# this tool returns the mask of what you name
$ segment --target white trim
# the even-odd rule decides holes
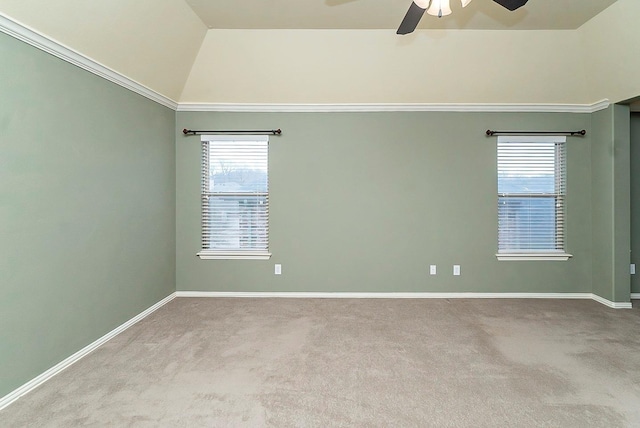
[[[604,298],[593,293],[592,297],[595,301],[614,309],[632,309],[632,303],[630,302],[614,302]]]
[[[271,256],[271,253],[261,253],[239,252],[235,253],[231,252],[212,252],[207,250],[203,250],[196,254],[200,259],[205,260],[269,260]]]
[[[566,253],[496,253],[497,260],[502,261],[566,261],[574,255]]]
[[[227,298],[316,298],[381,299],[592,299],[592,293],[514,293],[510,292],[500,293],[454,292],[331,292],[234,292],[176,291],[176,297]]]
[[[209,291],[176,291],[175,296],[181,298],[313,298],[336,299],[566,299],[593,300],[614,309],[632,309],[631,302],[613,302],[592,293],[520,293],[508,292],[500,293],[464,292],[360,292],[231,292]]]
[[[631,293],[630,296],[631,299],[634,300],[640,300],[640,293]]]
[[[59,42],[1,13],[0,14],[0,31],[54,56],[132,91],[164,106],[175,110],[179,107],[177,102],[145,86]]]
[[[0,399],[0,411],[21,397],[27,394],[47,381],[84,357],[119,334],[149,315],[175,298],[177,294],[173,293],[156,304],[155,304],[136,316],[77,352],[20,387],[1,398]]]
[[[437,104],[411,103],[407,104],[391,103],[371,104],[367,103],[355,104],[261,104],[245,103],[241,104],[219,103],[180,103],[176,111],[191,112],[558,112],[581,113],[593,113],[609,107],[610,101],[605,99],[593,104],[494,104],[490,103],[462,104]]]
[[[590,113],[594,113],[603,110],[607,109],[611,104],[610,100],[606,99],[597,102],[591,105],[591,111],[588,112]]]

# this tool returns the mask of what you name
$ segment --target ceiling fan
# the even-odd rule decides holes
[[[396,33],[402,35],[411,33],[415,30],[425,11],[429,14],[440,17],[450,14],[451,10],[449,0],[413,0],[408,11]],[[525,5],[528,0],[492,0],[509,10],[513,11]],[[473,0],[461,0],[462,6],[465,7]]]

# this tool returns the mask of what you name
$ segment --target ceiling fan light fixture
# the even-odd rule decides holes
[[[427,11],[428,15],[436,16],[440,17],[448,15],[452,13],[450,5],[450,0],[432,0],[431,5]]]
[[[400,35],[405,35],[413,32],[417,27],[424,13],[435,16],[440,17],[451,14],[450,0],[412,0],[409,8],[396,33]],[[525,5],[529,0],[492,0],[496,3],[511,11],[513,11]],[[466,7],[472,0],[461,0],[462,7]]]

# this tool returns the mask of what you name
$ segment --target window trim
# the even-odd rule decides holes
[[[538,251],[530,250],[524,250],[520,251],[514,250],[510,250],[498,251],[495,255],[498,261],[568,261],[573,255],[566,252],[566,223],[564,223],[565,235],[565,239],[563,242],[565,248],[561,250],[542,250]],[[566,144],[566,136],[538,136],[534,135],[530,136],[498,136],[497,143],[503,142],[506,143],[557,143]],[[565,175],[566,173],[566,151],[565,153]],[[565,219],[566,217],[566,204],[565,206]]]
[[[560,251],[556,252],[540,252],[531,252],[515,253],[517,252],[509,253],[496,253],[497,260],[502,261],[566,261],[574,255]]]
[[[269,260],[272,255],[269,249],[269,238],[267,238],[267,248],[264,250],[248,250],[244,251],[232,249],[228,250],[215,250],[202,248],[195,255],[202,260]],[[266,142],[268,151],[269,140],[269,136],[265,135],[201,135],[201,143],[209,143],[219,141],[247,141]],[[202,245],[202,216],[200,222],[200,240]],[[203,164],[203,151],[200,152],[201,162],[201,175]],[[203,216],[202,205],[200,211],[200,215]],[[202,193],[202,182],[200,186]],[[269,191],[267,188],[267,195],[269,195]],[[269,173],[267,168],[267,174]]]
[[[200,251],[196,254],[200,259],[205,260],[269,260],[272,254],[269,252],[243,252],[225,251],[205,250]]]

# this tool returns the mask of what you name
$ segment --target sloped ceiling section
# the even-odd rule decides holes
[[[238,10],[251,20],[267,19],[246,7],[255,1],[263,6],[273,1],[251,0],[247,4],[229,0],[0,0],[0,13],[49,37],[174,101],[184,104],[336,104],[340,103],[509,104],[592,104],[606,98],[616,102],[640,96],[639,56],[635,55],[640,38],[636,23],[640,16],[640,0],[566,0],[575,6],[592,10],[611,5],[576,30],[424,30],[402,37],[387,29],[254,29],[260,22],[243,24],[245,29],[208,29],[204,22],[214,25],[199,7],[226,5],[226,14]],[[395,4],[401,0],[318,0],[324,10],[338,11],[366,3]],[[475,16],[486,12],[488,0],[475,0],[466,9]],[[535,8],[552,0],[530,0]],[[190,4],[204,17],[196,15]]]
[[[640,17],[640,0],[618,0],[615,4],[598,15],[579,29],[582,38],[584,54],[589,86],[592,98],[608,98],[613,102],[625,101],[640,96],[640,28],[638,24]]]
[[[184,85],[207,30],[203,23],[183,0],[118,0],[98,1],[76,0],[0,0],[0,12],[14,20],[41,33],[54,40],[172,100],[178,101]]]
[[[477,31],[438,30],[421,32],[402,39],[386,30],[209,30],[180,101],[184,103],[313,103],[317,104],[346,103],[557,103],[578,104],[595,102],[588,93],[579,36],[576,31]]]
[[[385,29],[396,30],[412,0],[317,0],[311,1],[289,0],[185,0],[201,18],[210,29]],[[491,0],[474,0],[464,8],[459,0],[454,0],[450,2],[454,14],[442,19],[425,16],[417,29],[464,29],[511,30],[576,29],[617,0],[531,0],[525,7],[511,13]]]

